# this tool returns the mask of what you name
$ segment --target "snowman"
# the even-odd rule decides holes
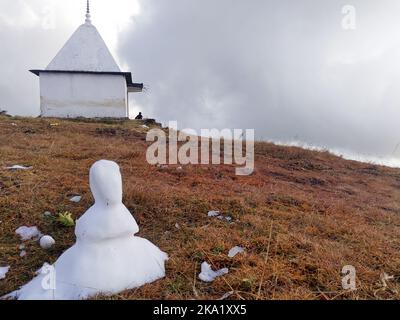
[[[106,295],[116,294],[125,290],[139,287],[165,277],[165,262],[168,258],[167,254],[162,251],[146,239],[134,236],[139,230],[137,223],[131,214],[122,202],[122,180],[119,166],[114,162],[102,160],[95,163],[90,170],[90,187],[96,203],[77,221],[75,231],[76,243],[59,257],[53,266],[45,264],[33,280],[14,293],[15,297],[22,300],[30,299],[39,300],[55,299],[60,300],[70,300],[85,299],[99,294]]]

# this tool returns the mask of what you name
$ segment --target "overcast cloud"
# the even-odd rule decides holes
[[[327,0],[167,0],[139,0],[140,12],[120,30],[114,50],[121,65],[134,72],[134,81],[144,82],[148,89],[145,93],[132,95],[131,102],[146,115],[163,121],[178,120],[181,128],[255,128],[257,138],[286,142],[295,141],[377,157],[400,157],[400,150],[395,150],[400,141],[400,89],[400,3],[396,0],[357,0],[349,1]],[[44,30],[40,24],[27,25],[28,17],[21,18],[17,7],[28,1],[2,0],[0,7],[0,56],[2,75],[0,82],[0,106],[15,114],[37,114],[39,102],[37,79],[27,73],[27,69],[46,66],[56,52],[78,25],[70,25],[74,19],[59,15],[55,30]],[[355,5],[357,16],[357,29],[352,31],[342,29],[342,7],[347,4]],[[21,20],[19,24],[5,23],[4,15],[9,18],[15,14]],[[29,0],[30,4],[40,5],[41,0]],[[93,21],[102,33],[94,14]]]

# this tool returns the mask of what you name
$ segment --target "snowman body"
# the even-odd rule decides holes
[[[116,294],[125,290],[139,287],[165,277],[165,262],[169,257],[148,240],[134,236],[139,230],[137,223],[126,207],[122,204],[122,179],[118,165],[113,162],[102,160],[94,164],[90,171],[90,186],[95,199],[95,203],[76,223],[75,234],[77,239],[74,245],[60,256],[53,266],[53,275],[42,272],[31,281],[15,293],[19,299],[30,299],[41,300],[46,299],[69,300],[84,299],[98,295],[109,295]],[[54,286],[51,286],[52,276]]]

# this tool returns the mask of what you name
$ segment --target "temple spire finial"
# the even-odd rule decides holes
[[[90,6],[90,2],[91,1],[87,0],[87,6],[86,15],[86,19],[85,21],[87,24],[91,24]]]

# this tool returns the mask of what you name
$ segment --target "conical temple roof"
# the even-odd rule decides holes
[[[108,48],[95,26],[92,25],[88,19],[87,22],[79,27],[51,62],[46,69],[47,71],[51,70],[64,71],[77,71],[100,72],[119,72],[121,71],[114,59]]]

